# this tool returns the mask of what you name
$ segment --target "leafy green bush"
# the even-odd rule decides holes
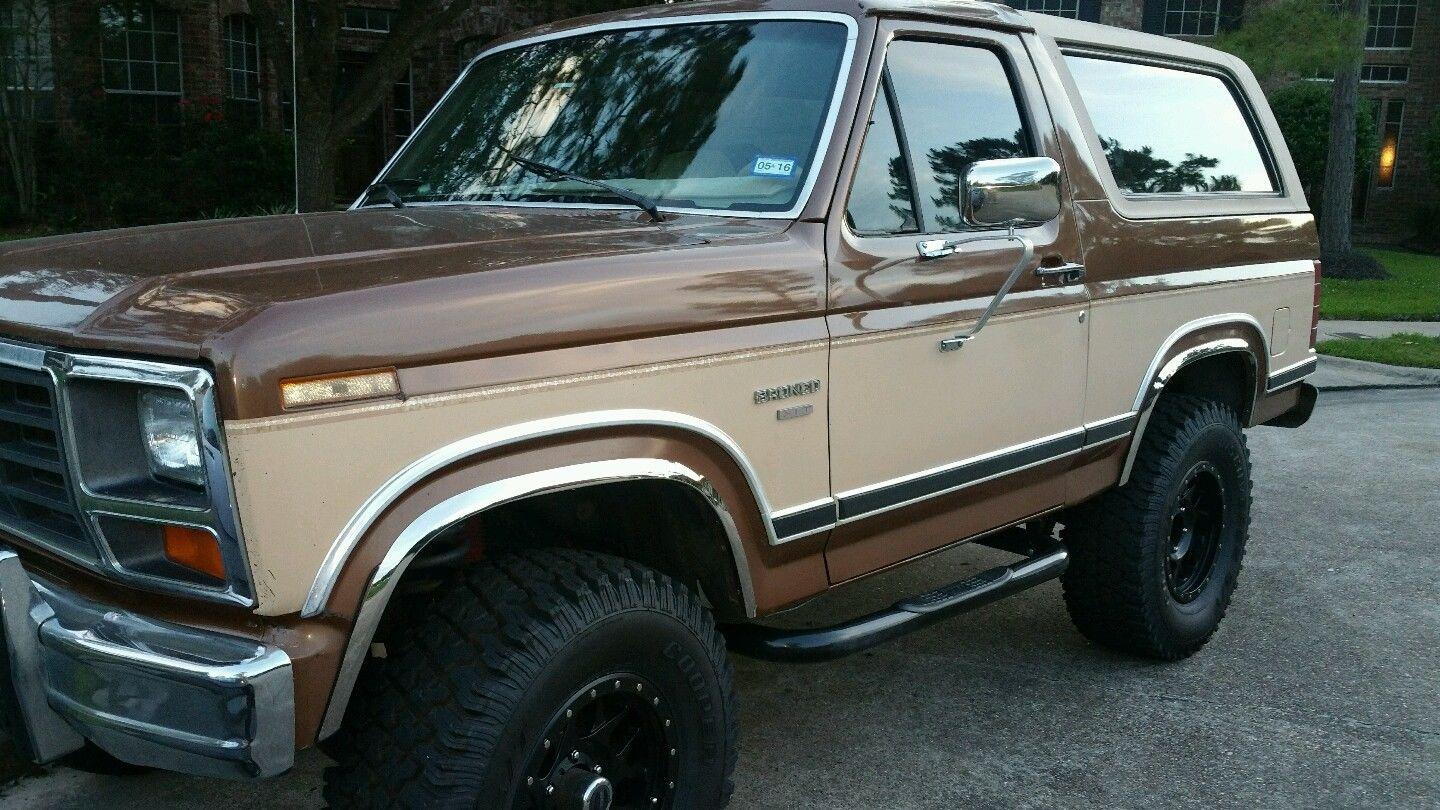
[[[1329,140],[1331,101],[1331,86],[1327,83],[1303,81],[1291,84],[1275,92],[1270,101],[1313,209],[1319,209],[1319,194],[1323,183]],[[1368,105],[1362,103],[1356,108],[1357,141],[1356,150],[1356,172],[1362,172],[1374,164],[1378,154],[1378,137]]]
[[[207,218],[219,213],[242,215],[279,210],[291,204],[293,184],[292,146],[290,137],[225,117],[218,98],[183,104],[177,121],[167,124],[136,124],[126,112],[99,96],[88,100],[79,111],[80,126],[71,132],[41,139],[41,217],[48,226],[64,229],[116,227]]]

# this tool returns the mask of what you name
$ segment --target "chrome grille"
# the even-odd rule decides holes
[[[94,548],[82,526],[80,515],[71,493],[52,380],[45,372],[0,365],[0,525],[30,540],[88,561],[97,560]]]

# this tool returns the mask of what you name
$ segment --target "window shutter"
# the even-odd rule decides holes
[[[1086,21],[1095,22],[1100,22],[1100,0],[1080,0],[1079,5],[1079,18]]]
[[[1220,0],[1219,15],[1219,28],[1221,32],[1232,31],[1240,27],[1243,20],[1244,6],[1244,0]]]
[[[1163,34],[1166,0],[1146,0],[1143,13],[1142,30],[1149,33]]]

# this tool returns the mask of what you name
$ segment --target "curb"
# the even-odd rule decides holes
[[[1440,369],[1432,369],[1398,366],[1319,354],[1320,365],[1317,372],[1322,374],[1328,370],[1342,373],[1348,371],[1374,375],[1387,379],[1383,382],[1367,383],[1351,383],[1341,382],[1327,385],[1315,384],[1321,391],[1357,390],[1418,389],[1440,387]]]

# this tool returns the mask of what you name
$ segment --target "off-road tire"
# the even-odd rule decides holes
[[[1184,394],[1166,394],[1154,407],[1128,482],[1076,508],[1065,516],[1063,536],[1072,557],[1062,580],[1065,603],[1076,626],[1091,641],[1116,650],[1162,660],[1180,660],[1196,652],[1210,639],[1227,611],[1241,567],[1248,531],[1251,497],[1250,454],[1235,410],[1217,401]],[[1187,479],[1202,464],[1222,487],[1224,525],[1212,567],[1191,601],[1180,603],[1167,583],[1167,554],[1171,553],[1171,513]]]
[[[736,758],[736,704],[725,643],[708,611],[687,587],[645,566],[609,555],[567,550],[537,550],[500,558],[459,571],[406,617],[402,630],[388,634],[385,658],[371,658],[365,666],[341,730],[324,747],[338,763],[325,771],[324,797],[332,807],[457,807],[501,810],[515,805],[527,762],[548,725],[574,691],[615,670],[630,672],[652,684],[671,711],[679,737],[676,787],[661,805],[679,808],[720,808],[729,801]]]

